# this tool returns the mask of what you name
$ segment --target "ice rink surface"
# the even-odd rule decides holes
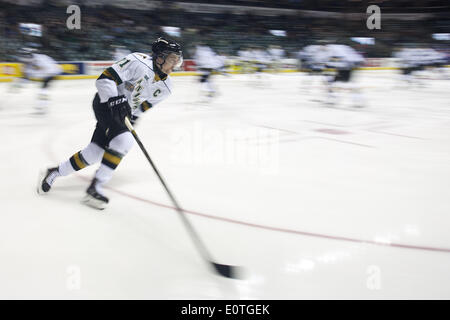
[[[136,129],[157,166],[217,262],[243,266],[248,272],[245,280],[233,280],[217,277],[201,259],[185,228],[148,163],[137,146],[124,158],[109,186],[110,206],[102,213],[79,203],[96,168],[88,168],[74,175],[58,179],[48,196],[38,196],[35,189],[39,169],[58,164],[88,144],[95,124],[91,104],[95,91],[94,80],[58,81],[52,84],[49,113],[45,116],[32,115],[38,92],[38,84],[31,84],[16,95],[9,93],[9,84],[1,83],[2,100],[0,114],[1,157],[0,262],[0,299],[378,299],[450,299],[450,84],[443,80],[424,80],[425,86],[416,87],[399,84],[395,71],[361,71],[356,75],[367,101],[364,108],[354,108],[345,97],[335,106],[326,106],[319,101],[325,93],[320,86],[313,84],[302,74],[268,74],[263,81],[256,82],[247,75],[218,76],[213,79],[221,95],[207,103],[202,102],[196,77],[174,77],[174,94],[145,114]]]

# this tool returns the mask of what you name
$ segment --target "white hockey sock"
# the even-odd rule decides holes
[[[208,81],[206,81],[202,83],[202,91],[208,93],[212,92],[214,91],[211,85]]]
[[[327,96],[328,101],[327,102],[333,104],[337,102],[339,96],[337,91],[340,89],[336,83],[337,82],[332,82],[334,83],[331,83],[328,89],[328,98]]]
[[[63,162],[58,166],[58,170],[61,176],[66,176],[76,171],[72,166],[69,160],[68,160],[64,162]]]
[[[47,110],[49,104],[49,100],[48,89],[44,88],[41,88],[38,95],[38,100],[36,105],[35,108],[41,111],[46,111],[46,108]]]
[[[47,88],[41,88],[39,91],[39,99],[44,100],[48,99],[49,91]]]
[[[134,138],[130,132],[125,132],[112,139],[109,145],[109,148],[105,150],[103,155],[102,162],[100,167],[97,171],[95,177],[98,182],[96,186],[97,191],[102,195],[103,189],[103,185],[110,181],[113,175],[114,171],[122,159],[130,150],[134,143]]]
[[[215,92],[215,90],[211,82],[207,81],[207,88],[209,92]]]
[[[99,162],[102,158],[104,150],[96,144],[91,142],[89,145],[79,152],[75,154],[70,158],[64,162],[59,165],[59,172],[61,176],[66,176],[87,166]]]

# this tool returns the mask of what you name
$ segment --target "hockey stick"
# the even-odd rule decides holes
[[[166,184],[155,165],[151,159],[144,146],[134,129],[128,117],[125,117],[125,124],[131,133],[158,177],[161,183],[165,189],[181,219],[189,232],[189,233],[201,255],[204,260],[219,274],[225,277],[230,278],[237,279],[241,277],[242,273],[240,267],[222,264],[220,264],[213,262],[211,256],[206,247],[191,224]]]

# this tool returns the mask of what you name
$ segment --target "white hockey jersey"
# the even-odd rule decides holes
[[[194,58],[196,65],[199,68],[210,69],[219,69],[223,66],[223,62],[222,58],[217,55],[210,47],[206,46],[197,46],[196,49],[195,53]]]
[[[315,67],[320,68],[318,67],[323,67],[328,60],[329,59],[328,54],[327,48],[325,46],[321,45],[309,45],[305,47],[298,53],[299,60],[300,58],[306,65],[307,66]]]
[[[60,74],[62,71],[62,69],[56,61],[50,57],[44,54],[40,54],[32,53],[31,57],[23,60],[24,64],[24,72],[27,77],[40,79],[42,78],[46,78]]]
[[[396,51],[393,56],[397,59],[397,61],[398,65],[402,68],[409,68],[417,66],[416,60],[414,57],[414,49],[410,48],[403,48],[403,49]]]
[[[428,65],[432,65],[436,63],[442,64],[446,63],[447,59],[446,53],[440,52],[432,48],[426,48],[428,49],[423,49],[422,54],[424,58],[424,64]]]
[[[260,49],[255,49],[250,51],[250,55],[253,62],[257,63],[266,64],[270,63],[271,59],[267,51]]]
[[[239,50],[238,53],[239,60],[242,61],[248,62],[252,60],[251,52],[249,50],[245,49],[246,50]]]
[[[280,60],[284,58],[285,57],[285,53],[284,49],[276,47],[272,47],[268,49],[268,53],[271,59],[271,60],[275,62]]]
[[[446,62],[446,56],[442,53],[430,48],[403,48],[395,53],[394,56],[397,60],[398,65],[402,68],[413,68],[423,66],[432,65],[435,63],[439,63],[441,64]]]
[[[325,49],[325,47],[321,45],[307,45],[299,52],[298,56],[300,59],[304,59],[310,61],[312,61],[315,56],[317,56],[317,54]]]
[[[327,50],[328,60],[327,65],[339,69],[348,69],[352,68],[361,63],[364,62],[364,57],[355,50],[349,46],[345,45],[335,44],[331,44],[326,46]]]
[[[172,83],[169,75],[164,79],[160,78],[154,69],[152,58],[145,54],[136,52],[128,55],[105,70],[103,73],[106,77],[100,77],[96,82],[96,86],[102,103],[107,102],[109,98],[121,95],[126,96],[132,109],[132,114],[138,116],[147,109],[155,105],[168,97],[172,92]]]

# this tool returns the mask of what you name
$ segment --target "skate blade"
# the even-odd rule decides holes
[[[95,198],[89,195],[87,195],[82,199],[82,203],[86,205],[95,209],[102,210],[104,210],[105,209],[107,205],[106,203]]]

